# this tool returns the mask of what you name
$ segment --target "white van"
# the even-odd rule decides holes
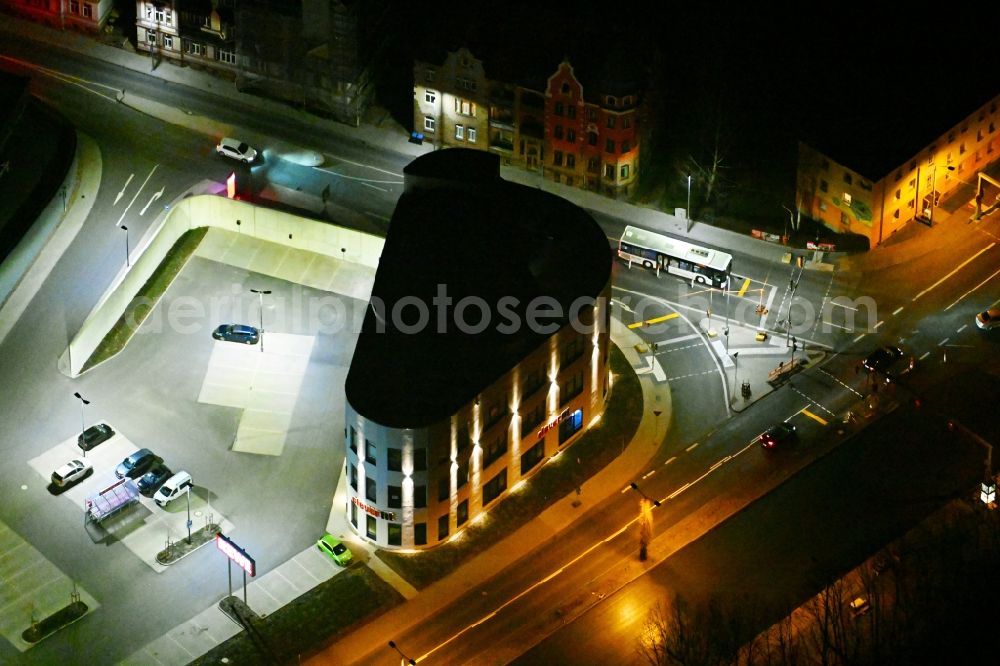
[[[186,493],[188,488],[193,488],[193,482],[189,473],[185,471],[179,471],[169,478],[154,495],[154,499],[157,504],[162,507]]]

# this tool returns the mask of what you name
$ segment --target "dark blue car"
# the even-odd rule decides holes
[[[137,487],[143,495],[150,496],[171,476],[172,472],[164,465],[158,464],[142,476],[137,483]]]
[[[225,324],[219,326],[213,333],[213,338],[218,340],[245,343],[246,344],[256,344],[259,340],[259,330],[251,326],[238,324]]]

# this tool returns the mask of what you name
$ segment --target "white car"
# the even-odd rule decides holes
[[[159,489],[154,495],[154,500],[158,506],[164,507],[174,500],[186,493],[189,488],[193,488],[193,482],[189,473],[185,471],[179,471],[168,479]]]
[[[253,162],[257,156],[257,151],[246,143],[234,138],[226,137],[215,147],[218,154],[247,163]]]
[[[51,476],[52,484],[58,487],[64,487],[73,483],[81,479],[93,470],[93,464],[89,459],[83,458],[77,458],[63,465],[53,472]]]
[[[990,309],[980,313],[976,317],[976,324],[979,329],[984,330],[991,330],[994,328],[1000,327],[1000,309]]]

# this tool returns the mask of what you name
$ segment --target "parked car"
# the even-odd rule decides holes
[[[253,162],[257,156],[257,151],[246,143],[234,138],[228,137],[224,137],[216,147],[217,154],[239,160],[245,163]]]
[[[115,432],[107,423],[99,423],[84,430],[78,437],[78,447],[85,451],[88,451],[114,436]]]
[[[991,330],[1000,326],[1000,309],[990,309],[980,313],[976,317],[976,324],[979,329],[984,330]]]
[[[193,488],[193,482],[189,473],[185,471],[179,471],[167,480],[154,495],[154,500],[159,506],[164,507],[175,499],[185,494],[188,488]]]
[[[219,326],[213,333],[213,338],[217,340],[245,343],[246,344],[256,344],[259,340],[259,331],[254,327],[246,325],[236,324],[225,324]]]
[[[884,346],[872,352],[863,362],[863,367],[870,372],[882,375],[887,383],[910,371],[914,366],[915,360],[911,357],[908,364],[900,361],[904,356],[904,352],[901,348],[893,346]]]
[[[64,487],[74,483],[80,480],[93,471],[93,463],[89,459],[83,458],[76,458],[61,466],[52,473],[51,478],[52,484],[58,487]]]
[[[770,450],[794,440],[796,436],[796,427],[783,421],[772,426],[762,433],[758,438],[763,448]]]
[[[150,496],[158,490],[162,485],[172,474],[169,468],[162,464],[155,465],[138,480],[137,485],[140,492],[146,496]]]
[[[341,566],[347,566],[353,559],[352,552],[339,540],[327,532],[321,539],[317,541],[317,548],[323,553],[328,556],[336,563]]]
[[[128,456],[116,467],[115,472],[116,477],[120,479],[127,476],[133,479],[141,475],[157,461],[155,454],[149,448],[143,448],[134,452]]]

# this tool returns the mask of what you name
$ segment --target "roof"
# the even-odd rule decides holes
[[[446,149],[421,156],[405,168],[406,188],[392,217],[368,307],[346,381],[346,397],[353,408],[371,421],[393,428],[422,428],[453,415],[552,335],[523,326],[502,326],[516,320],[525,323],[528,304],[545,295],[560,304],[563,316],[543,320],[561,327],[569,322],[569,305],[580,296],[598,297],[611,279],[611,254],[605,234],[586,211],[557,196],[500,179],[498,156],[468,149]],[[406,325],[416,323],[417,305],[404,307],[402,326],[390,314],[403,297],[424,303],[429,316],[428,324],[415,332],[405,333]],[[480,309],[474,306],[463,309],[466,326],[456,325],[456,306],[466,297],[478,297],[490,308],[490,323],[476,330]],[[384,316],[377,318],[372,309],[381,302]],[[451,299],[444,307],[440,290]]]

